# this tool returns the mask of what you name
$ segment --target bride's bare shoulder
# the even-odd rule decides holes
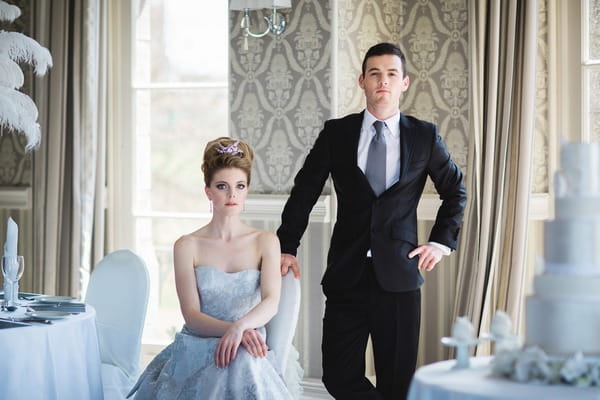
[[[262,248],[275,246],[279,246],[279,240],[277,236],[277,235],[272,232],[263,230],[258,230],[257,228],[257,241],[260,247]]]
[[[204,227],[188,234],[183,235],[177,239],[174,245],[175,249],[187,249],[196,248],[203,245],[206,242],[207,238]]]

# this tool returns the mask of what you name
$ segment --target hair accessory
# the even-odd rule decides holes
[[[234,155],[243,154],[243,151],[238,148],[239,141],[236,141],[228,146],[223,146],[223,145],[219,143],[219,147],[215,150],[220,154],[225,154]]]

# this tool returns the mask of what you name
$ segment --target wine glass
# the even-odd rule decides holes
[[[5,298],[4,302],[6,306],[13,306],[18,304],[18,282],[22,276],[24,271],[24,256],[2,256],[2,272],[6,281],[10,284],[11,288],[10,293],[5,293]]]

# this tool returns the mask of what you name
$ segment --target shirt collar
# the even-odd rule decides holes
[[[399,129],[400,111],[389,118],[385,120],[383,120],[391,133],[393,137],[396,137],[400,134]],[[377,119],[377,118],[370,113],[367,109],[365,109],[363,119],[363,130],[368,130]]]

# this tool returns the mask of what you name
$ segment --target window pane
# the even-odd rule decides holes
[[[138,186],[137,209],[141,211],[209,212],[209,205],[204,192],[203,176],[201,169],[204,148],[207,141],[227,135],[228,107],[227,88],[221,89],[139,90],[137,96],[136,109],[138,131],[137,160]]]
[[[149,81],[154,82],[223,82],[227,81],[228,65],[228,1],[168,0],[148,0],[136,23],[136,80],[141,83]]]

